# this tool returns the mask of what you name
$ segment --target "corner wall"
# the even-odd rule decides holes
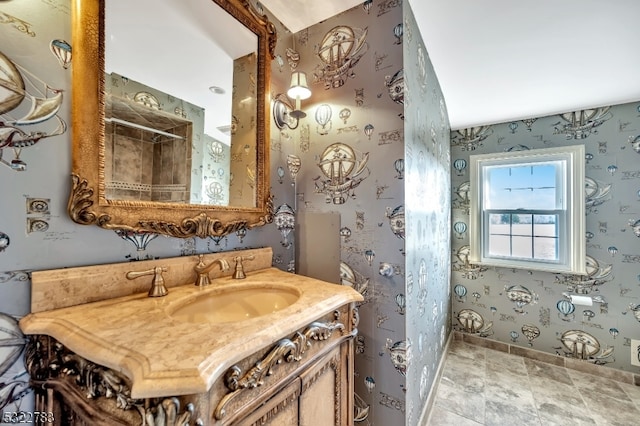
[[[451,245],[449,232],[450,226],[450,128],[443,96],[411,8],[405,2],[404,11],[405,128],[405,156],[406,296],[407,304],[406,323],[408,368],[407,373],[407,402],[406,425],[417,425],[434,382],[451,328],[450,285],[450,265],[449,260]]]
[[[640,335],[640,191],[640,105],[635,103],[571,112],[563,114],[461,130],[452,132],[452,212],[453,218],[452,241],[453,249],[452,268],[453,328],[480,336],[565,357],[581,359],[589,363],[637,373],[640,368],[631,365],[630,339],[638,339]],[[469,156],[475,154],[584,144],[586,153],[586,217],[588,278],[535,271],[464,265],[468,251],[469,197]],[[591,306],[572,305],[562,294],[569,293],[591,296],[595,302]],[[475,318],[476,330],[465,329],[459,318]]]

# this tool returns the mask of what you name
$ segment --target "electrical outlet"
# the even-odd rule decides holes
[[[640,340],[631,339],[631,363],[632,365],[640,367]]]

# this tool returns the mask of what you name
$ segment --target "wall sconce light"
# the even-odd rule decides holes
[[[291,77],[291,82],[290,87],[287,92],[287,96],[292,99],[295,99],[295,109],[289,112],[290,116],[297,120],[306,117],[306,114],[300,109],[300,101],[303,99],[307,99],[311,96],[311,92],[308,86],[306,73],[301,71],[293,71]]]

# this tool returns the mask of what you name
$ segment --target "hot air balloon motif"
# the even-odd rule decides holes
[[[288,63],[290,67],[291,71],[294,71],[297,67],[300,60],[300,56],[299,52],[296,51],[291,48],[286,48],[286,52],[285,53],[287,60]]]
[[[282,166],[278,166],[277,171],[278,181],[281,185],[283,183],[283,179],[285,175],[285,171],[283,167]]]
[[[29,386],[28,378],[23,380],[19,379],[25,377],[24,363],[20,361],[23,355],[28,340],[21,331],[17,320],[6,314],[0,312],[0,347],[2,350],[0,353],[0,375],[3,379],[0,383],[0,407],[4,408],[8,405],[17,402],[32,390]]]
[[[369,249],[366,249],[364,253],[364,254],[365,259],[370,267],[372,264],[372,262],[375,256],[375,252],[373,250]]]
[[[467,227],[466,223],[460,221],[455,223],[453,227],[455,232],[458,239],[461,239],[463,235],[466,231]]]
[[[365,278],[354,270],[345,262],[340,262],[340,272],[341,284],[354,288],[357,291],[364,296],[368,290],[369,279]]]
[[[404,24],[400,23],[396,25],[393,30],[394,35],[396,38],[396,40],[394,44],[402,44],[403,29],[403,25]]]
[[[351,114],[351,110],[347,108],[343,108],[339,113],[339,117],[342,119],[344,124],[346,125],[347,123],[347,121]]]
[[[596,338],[588,333],[578,330],[569,330],[562,334],[560,340],[564,349],[565,354],[575,358],[585,360],[597,354],[600,350],[600,344]]]
[[[0,163],[4,164],[16,171],[26,171],[26,163],[19,158],[22,148],[33,146],[41,140],[50,137],[62,134],[66,131],[66,124],[57,114],[62,104],[62,90],[52,88],[34,75],[13,62],[0,51]],[[1,157],[3,148],[11,148],[14,152],[14,159],[8,162]],[[45,129],[44,122],[53,123],[50,129]],[[33,127],[37,125],[37,129]]]
[[[364,131],[365,135],[368,137],[368,140],[371,140],[371,135],[372,135],[374,130],[374,126],[371,124],[367,124],[366,126],[365,124]]]
[[[405,239],[405,225],[404,206],[401,205],[391,210],[388,207],[386,215],[388,217],[390,226],[393,233],[399,238],[403,240]]]
[[[221,205],[225,203],[225,188],[219,181],[213,181],[206,185],[205,190],[206,194],[209,199],[209,204],[214,205]]]
[[[402,105],[404,104],[404,71],[405,70],[401,69],[392,76],[386,76],[385,81],[388,91],[390,98],[395,102]]]
[[[463,151],[472,151],[476,149],[480,146],[482,146],[482,142],[493,133],[491,126],[478,126],[480,127],[475,127],[458,130],[451,141],[451,145],[461,147]]]
[[[511,122],[508,126],[512,134],[514,134],[516,131],[518,127],[518,123],[516,122]]]
[[[613,258],[618,251],[618,250],[615,246],[611,246],[607,249],[609,253],[612,256]]]
[[[640,238],[640,219],[634,221],[632,220],[629,221],[629,225],[632,229],[635,236]]]
[[[225,157],[223,144],[221,142],[217,141],[213,141],[208,144],[208,151],[213,161],[217,163],[222,161]]]
[[[394,163],[394,168],[396,172],[396,174],[395,178],[399,179],[403,179],[404,177],[404,159],[396,159]]]
[[[0,252],[4,251],[10,244],[10,239],[8,235],[3,232],[0,232]]]
[[[566,321],[572,321],[574,318],[575,305],[573,305],[569,300],[563,299],[557,302],[556,307],[559,312],[558,316],[561,320]]]
[[[398,307],[397,311],[400,315],[404,315],[406,311],[405,312],[406,306],[406,298],[404,294],[400,293],[395,296],[395,301]]]
[[[568,286],[568,290],[574,292],[581,294],[590,294],[594,289],[612,279],[613,265],[602,265],[594,258],[587,255],[586,258],[586,266],[587,276],[564,275],[556,278],[557,282]]]
[[[364,380],[365,385],[369,393],[371,393],[375,387],[375,380],[370,376],[366,376]]]
[[[50,45],[50,49],[54,56],[56,57],[60,64],[64,69],[68,69],[71,62],[72,56],[72,49],[69,43],[63,40],[56,39],[51,41]]]
[[[593,109],[587,109],[560,114],[560,118],[566,123],[554,128],[554,134],[565,134],[567,139],[582,139],[586,138],[592,133],[597,132],[596,128],[612,117],[610,110],[611,106]]]
[[[392,340],[387,339],[387,343],[385,347],[389,352],[391,360],[395,368],[402,376],[406,376],[407,365],[406,352],[406,341],[398,341],[392,344]]]
[[[369,13],[373,3],[373,0],[365,0],[362,6],[365,11],[366,11],[368,15]]]
[[[297,156],[293,154],[289,154],[287,157],[287,167],[290,174],[292,180],[295,180],[299,171],[301,167],[301,159]]]
[[[317,164],[326,179],[322,180],[318,179],[315,184],[315,192],[325,194],[327,203],[332,202],[335,204],[344,204],[346,201],[345,195],[351,192],[350,197],[355,199],[355,194],[354,190],[368,177],[369,173],[367,166],[369,155],[368,153],[363,154],[360,161],[357,160],[354,150],[348,145],[341,143],[335,143],[328,146],[321,155],[319,163]]]
[[[540,336],[540,330],[537,326],[529,324],[526,324],[522,326],[521,330],[523,335],[527,338],[529,346],[533,347],[533,340],[538,337]]]
[[[321,135],[327,135],[331,129],[332,125],[331,124],[332,111],[331,107],[327,104],[323,104],[318,106],[315,112],[315,119],[320,127],[317,127],[317,132]]]
[[[524,307],[525,306],[537,300],[537,296],[525,287],[520,285],[514,285],[506,288],[506,294],[509,299],[510,300],[515,303],[514,311],[521,314],[525,314]]]
[[[596,315],[594,311],[590,310],[584,310],[583,313],[583,318],[587,320],[587,321],[591,321],[595,316]]]
[[[616,165],[611,165],[607,167],[607,170],[612,176],[617,172],[618,168]]]
[[[322,61],[322,65],[317,67],[314,73],[315,81],[320,81],[324,83],[325,89],[336,88],[340,87],[345,84],[347,78],[356,76],[352,69],[359,61],[369,48],[366,39],[368,30],[365,28],[364,30],[347,26],[336,26],[327,32],[321,42],[317,50],[317,56]]]
[[[456,284],[453,289],[457,299],[461,302],[465,301],[466,299],[465,297],[467,293],[467,291],[466,287],[460,284]]]
[[[517,331],[513,330],[515,331],[511,331],[510,334],[511,341],[515,343],[520,335]]]
[[[346,243],[352,234],[352,231],[347,227],[342,227],[340,230],[340,237],[342,237],[343,238]]]
[[[631,136],[629,137],[628,142],[631,144],[632,148],[635,152],[640,154],[640,135],[639,135],[635,137]]]
[[[288,236],[293,229],[295,229],[295,214],[293,210],[289,205],[285,203],[279,206],[276,210],[274,216],[274,221],[277,229],[280,231],[282,238],[281,242],[282,246],[287,248],[291,247],[291,243],[288,240]]]
[[[462,159],[457,159],[453,162],[453,166],[456,171],[457,176],[463,176],[465,170],[467,166],[467,164],[466,160]]]
[[[618,329],[616,328],[611,328],[610,327],[609,332],[613,337],[615,339],[619,333]]]
[[[469,309],[463,309],[458,313],[457,318],[458,322],[462,327],[464,331],[469,333],[478,334],[481,336],[487,336],[491,334],[492,326],[492,322],[486,323],[481,315],[477,312],[473,310]]]
[[[379,274],[382,276],[386,277],[390,277],[395,273],[395,269],[392,264],[391,264],[387,262],[381,262],[379,266]]]

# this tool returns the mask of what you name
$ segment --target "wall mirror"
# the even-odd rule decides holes
[[[276,41],[275,27],[245,0],[188,0],[179,2],[167,0],[78,0],[73,3],[73,38],[72,127],[73,131],[72,188],[67,211],[75,222],[131,232],[152,232],[184,238],[218,236],[271,223],[273,207],[269,191],[269,89],[270,65]]]

